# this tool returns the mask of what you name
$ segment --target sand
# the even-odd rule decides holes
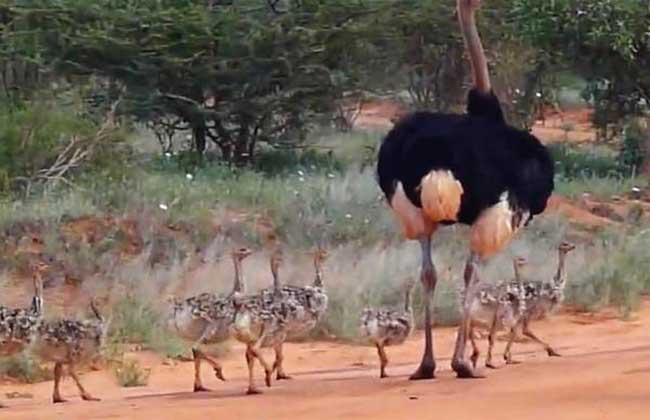
[[[0,410],[2,420],[29,419],[157,419],[315,419],[366,418],[375,420],[401,418],[472,419],[554,419],[646,419],[650,410],[650,302],[646,302],[633,318],[625,321],[610,312],[595,315],[567,313],[533,324],[533,330],[555,347],[564,357],[550,358],[532,342],[515,344],[515,356],[524,363],[484,371],[486,378],[457,380],[448,366],[455,335],[455,329],[434,329],[438,366],[436,380],[414,382],[407,379],[419,360],[423,334],[417,332],[405,345],[389,349],[389,379],[379,380],[374,348],[326,342],[287,344],[286,369],[295,379],[276,382],[261,395],[245,396],[246,370],[241,346],[235,344],[223,360],[228,382],[218,382],[206,367],[203,382],[214,391],[206,393],[192,393],[192,362],[165,364],[154,355],[140,352],[136,355],[144,365],[153,368],[148,387],[120,388],[109,371],[88,372],[81,377],[87,388],[103,400],[99,402],[82,402],[69,378],[63,385],[63,395],[71,401],[57,406],[50,403],[51,382],[28,385],[0,385],[1,400],[10,407]],[[5,398],[7,392],[30,393],[32,398]],[[496,347],[499,360],[505,342],[499,340]],[[263,385],[261,369],[258,373],[259,385]]]

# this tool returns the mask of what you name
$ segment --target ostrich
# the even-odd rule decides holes
[[[457,0],[458,19],[470,60],[474,84],[468,94],[467,113],[463,115],[417,112],[405,116],[386,134],[379,151],[377,168],[378,182],[407,239],[419,241],[422,254],[420,276],[424,291],[425,344],[421,363],[410,379],[430,379],[434,377],[435,367],[431,327],[431,299],[435,290],[437,275],[431,256],[431,237],[438,227],[458,223],[470,226],[470,254],[463,274],[466,291],[478,268],[486,259],[505,248],[519,229],[544,210],[554,186],[553,163],[546,148],[531,133],[510,127],[506,123],[497,97],[492,92],[486,60],[474,18],[482,0]],[[451,366],[459,377],[470,378],[479,376],[465,359],[465,350],[468,333],[467,308],[464,304],[463,319],[459,328]]]
[[[192,351],[194,362],[194,392],[205,392],[209,389],[204,387],[201,377],[201,365],[203,360],[213,368],[216,377],[225,382],[221,364],[203,350],[203,346],[223,342],[230,338],[230,329],[234,316],[234,310],[232,296],[236,293],[245,293],[245,284],[242,272],[242,261],[253,253],[250,249],[244,247],[234,249],[231,253],[234,269],[234,277],[233,290],[230,295],[224,296],[213,293],[204,293],[181,300],[171,297],[172,309],[168,315],[167,322],[169,330],[175,333],[181,338],[193,341]]]
[[[492,369],[497,369],[492,360],[492,355],[497,329],[504,328],[510,330],[519,323],[521,318],[526,310],[524,290],[521,274],[521,269],[528,263],[524,257],[518,257],[513,260],[513,265],[515,276],[514,282],[485,283],[481,282],[476,287],[467,297],[468,312],[471,317],[468,334],[473,350],[471,357],[472,364],[475,369],[480,353],[474,337],[474,330],[477,326],[489,328],[488,340],[489,344],[485,366]]]
[[[232,333],[235,339],[246,345],[246,358],[249,376],[248,395],[258,394],[262,392],[256,387],[254,380],[254,369],[255,359],[259,360],[265,372],[265,382],[267,387],[271,387],[271,378],[273,371],[277,369],[280,379],[288,379],[282,368],[283,353],[282,348],[283,344],[287,337],[287,328],[289,320],[299,318],[297,314],[304,313],[307,309],[296,300],[295,295],[283,289],[278,274],[278,270],[282,259],[281,252],[277,250],[271,255],[270,262],[273,278],[273,288],[270,294],[267,289],[257,294],[247,295],[240,293],[233,294],[233,303],[235,311],[231,327]],[[275,349],[276,359],[272,367],[266,361],[261,351],[264,347]]]
[[[542,346],[550,357],[559,357],[560,355],[550,345],[539,338],[532,331],[529,325],[531,321],[545,318],[556,311],[560,306],[564,299],[564,289],[566,285],[566,279],[565,260],[568,253],[575,249],[575,245],[568,242],[562,242],[558,247],[558,264],[557,271],[551,282],[535,281],[525,281],[518,285],[511,284],[511,287],[518,287],[525,300],[525,308],[518,321],[511,329],[509,338],[504,353],[504,358],[508,364],[518,363],[512,359],[511,352],[511,347],[515,337],[515,332],[518,327],[521,326],[523,334]]]
[[[315,272],[315,278],[312,284],[304,286],[281,285],[278,276],[278,269],[283,261],[282,251],[278,247],[271,257],[271,269],[274,281],[273,287],[262,290],[261,295],[266,302],[271,302],[276,299],[277,289],[281,290],[282,297],[293,302],[291,306],[294,310],[288,313],[285,326],[288,338],[301,336],[312,330],[325,313],[328,303],[328,297],[323,282],[322,265],[329,255],[326,250],[318,247],[313,256],[313,261]],[[276,355],[274,366],[277,371],[276,379],[281,380],[292,378],[284,372],[283,365],[282,343],[275,349]]]
[[[394,310],[387,308],[364,308],[361,317],[360,331],[362,336],[366,337],[370,341],[375,344],[380,362],[380,378],[385,378],[388,376],[385,371],[388,362],[388,358],[385,351],[385,347],[403,344],[410,335],[413,329],[414,321],[411,298],[411,293],[415,282],[410,279],[404,284],[404,303],[403,310]]]
[[[10,308],[0,305],[0,357],[6,357],[15,355],[21,352],[34,341],[43,318],[43,285],[41,277],[41,272],[47,269],[47,265],[40,263],[36,263],[33,267],[33,276],[34,294],[30,306],[25,308]],[[0,408],[4,407],[0,402]]]
[[[64,319],[45,321],[39,325],[37,334],[33,341],[31,349],[42,361],[54,362],[54,387],[52,399],[55,404],[67,401],[60,396],[60,383],[63,377],[63,366],[68,365],[68,372],[73,379],[83,400],[88,401],[99,401],[99,399],[91,395],[83,386],[76,372],[76,366],[93,358],[100,352],[106,336],[108,325],[98,310],[95,300],[90,300],[90,307],[93,314],[93,318],[82,320]]]

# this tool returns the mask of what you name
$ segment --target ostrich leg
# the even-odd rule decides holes
[[[468,313],[468,308],[466,303],[463,299],[462,306],[463,317],[458,330],[456,343],[451,365],[459,378],[479,378],[479,376],[465,359],[465,352],[466,344],[470,330],[470,324],[471,320]],[[471,252],[466,264],[464,275],[465,289],[465,297],[470,294],[470,289],[474,286],[477,281],[477,266],[480,261],[478,254]]]
[[[431,237],[428,236],[419,238],[422,254],[421,281],[424,288],[424,315],[425,345],[420,367],[410,376],[410,380],[434,379],[435,363],[433,351],[431,309],[431,301],[434,293],[437,280],[436,271],[431,256]]]

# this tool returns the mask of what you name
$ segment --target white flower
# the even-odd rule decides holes
[[[332,173],[328,173],[327,176],[328,178],[333,179],[335,178],[335,175]]]
[[[632,189],[632,191],[636,193],[641,192],[641,189],[638,187],[634,186]]]
[[[189,173],[186,174],[186,179],[191,180],[189,181],[193,180],[194,177],[193,174]]]
[[[305,178],[301,176],[299,179],[300,182],[304,182],[305,180]]]
[[[536,95],[537,98],[541,98],[542,97],[542,93],[541,92],[537,92]]]
[[[351,219],[352,217],[352,215],[348,213],[348,214],[345,215],[346,220],[347,219]]]
[[[297,172],[299,176],[302,176],[300,177],[304,176],[304,172],[302,170],[298,170]]]
[[[167,211],[168,210],[168,206],[166,204],[162,203],[160,203],[159,206],[160,209],[164,211]]]
[[[170,152],[166,152],[164,153],[165,157],[170,158],[172,157],[172,153]]]

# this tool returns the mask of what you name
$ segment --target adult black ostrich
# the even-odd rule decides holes
[[[432,343],[430,302],[436,286],[436,272],[431,257],[431,237],[439,225],[463,224],[470,225],[470,255],[466,265],[464,276],[465,288],[469,286],[477,265],[507,246],[518,229],[544,210],[554,187],[554,172],[553,163],[546,148],[531,133],[507,126],[498,99],[492,92],[486,60],[476,26],[475,13],[482,0],[458,0],[457,5],[460,26],[470,58],[474,85],[468,95],[467,113],[463,115],[417,112],[406,116],[398,122],[383,140],[378,157],[378,182],[400,223],[407,239],[417,239],[421,245],[422,255],[421,278],[425,294],[425,348],[420,366],[410,379],[429,379],[434,377],[435,365]],[[465,359],[465,346],[468,330],[464,311],[464,319],[459,329],[451,366],[459,377],[478,377]]]

